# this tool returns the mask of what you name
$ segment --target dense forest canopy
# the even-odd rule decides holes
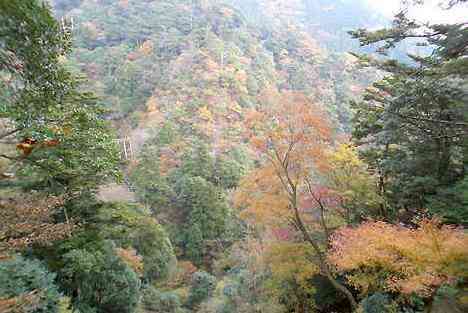
[[[425,22],[417,19],[434,0],[402,1],[392,20],[365,0],[0,0],[0,313],[432,313],[456,313],[468,311],[468,29],[468,21]],[[468,12],[467,0],[439,0],[443,13]]]

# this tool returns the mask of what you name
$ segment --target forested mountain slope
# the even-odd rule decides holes
[[[375,75],[371,71],[359,70],[354,57],[325,47],[342,24],[338,17],[334,20],[330,18],[330,12],[345,13],[349,4],[343,3],[337,8],[318,1],[153,1],[139,0],[135,1],[80,1],[67,8],[59,1],[54,2],[58,12],[73,20],[75,39],[75,48],[70,60],[76,69],[86,74],[91,88],[112,112],[112,117],[123,138],[129,136],[136,154],[142,149],[128,169],[131,184],[144,204],[152,209],[170,232],[173,242],[181,249],[180,253],[199,264],[208,251],[213,249],[211,241],[226,235],[232,221],[229,205],[228,190],[236,187],[240,178],[250,165],[251,153],[244,144],[246,137],[244,120],[248,112],[272,105],[272,96],[294,92],[309,103],[314,103],[329,112],[335,137],[349,128],[350,119],[349,100],[356,97]],[[199,212],[199,204],[211,202],[213,207]],[[357,18],[349,22],[354,25],[360,23]],[[184,199],[188,194],[194,199]]]
[[[351,61],[345,56],[324,48],[324,34],[332,30],[318,18],[328,21],[325,9],[342,13],[347,8],[333,10],[318,1],[320,14],[307,14],[305,3],[265,1],[226,2],[215,1],[81,1],[71,10],[66,12],[66,16],[73,17],[75,28],[75,51],[73,60],[90,79],[98,84],[93,87],[111,108],[118,112],[144,112],[146,101],[152,96],[158,99],[164,111],[164,101],[172,101],[166,94],[162,97],[157,94],[178,90],[173,102],[188,96],[203,102],[217,102],[219,107],[235,102],[242,107],[255,105],[258,94],[268,87],[301,91],[329,107],[336,106],[335,110],[345,118],[347,109],[343,107],[353,88],[359,88],[355,82]],[[217,88],[217,94],[226,93],[219,100],[200,93],[204,90],[209,93],[210,88]],[[322,33],[308,29],[312,21],[317,21]],[[335,30],[338,24],[342,25],[342,21],[335,21]],[[291,17],[287,18],[286,10],[291,11]],[[56,6],[60,8],[60,1],[56,1]],[[309,23],[301,23],[306,17]],[[360,24],[355,20],[354,26]]]

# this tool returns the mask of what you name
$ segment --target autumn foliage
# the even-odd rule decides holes
[[[134,272],[142,276],[144,271],[144,267],[142,259],[143,258],[139,255],[138,255],[135,249],[131,248],[123,249],[125,248],[116,248],[115,251],[116,255],[118,255],[124,263],[134,270]]]
[[[315,200],[321,209],[320,217],[316,218],[314,207],[304,207],[306,200],[314,196],[311,186],[311,182],[318,174],[324,170],[326,163],[326,152],[331,141],[331,131],[325,111],[303,94],[294,92],[277,92],[270,90],[262,95],[263,108],[247,115],[246,122],[248,128],[247,132],[252,150],[256,153],[261,166],[252,174],[256,185],[264,188],[253,192],[241,183],[238,199],[245,200],[240,202],[240,206],[247,206],[247,214],[251,216],[268,216],[268,212],[278,216],[281,223],[291,226],[300,233],[316,258],[313,261],[334,287],[346,296],[352,307],[357,307],[357,303],[350,291],[333,277],[325,259],[325,254],[320,242],[311,234],[310,227],[315,221],[320,220],[319,228],[327,239],[329,233],[324,216],[324,208],[319,200]],[[265,212],[258,212],[259,207]],[[283,210],[283,214],[276,209]],[[266,175],[257,175],[262,173]]]
[[[32,138],[24,138],[21,142],[16,145],[16,148],[21,151],[22,155],[25,157],[31,154],[32,151],[37,148],[42,147],[48,148],[57,146],[60,142],[58,139],[50,139],[39,142],[36,139]]]
[[[264,107],[258,110],[252,110],[246,114],[246,134],[253,152],[263,165],[253,171],[241,181],[240,186],[235,198],[238,205],[247,209],[242,213],[245,218],[252,218],[264,222],[283,219],[292,213],[289,206],[292,188],[304,189],[305,181],[316,168],[321,166],[331,132],[324,110],[318,105],[313,103],[303,94],[292,92],[279,92],[272,90],[268,90],[262,96]]]
[[[307,243],[301,242],[282,242],[276,242],[268,245],[265,253],[266,255],[266,260],[269,264],[273,279],[279,281],[289,281],[293,282],[305,290],[312,289],[310,279],[319,272],[319,267],[309,260],[315,254]]]
[[[377,178],[370,173],[369,169],[363,160],[359,157],[357,148],[348,144],[341,144],[334,149],[329,149],[326,154],[326,160],[322,169],[321,174],[324,179],[323,185],[327,188],[329,194],[325,197],[334,199],[337,203],[334,207],[334,212],[339,213],[347,223],[352,223],[358,221],[365,216],[381,217],[386,215],[385,208],[382,197],[379,194],[377,188]]]
[[[287,197],[272,167],[266,167],[257,169],[241,180],[240,187],[234,195],[235,204],[239,207],[244,208],[240,215],[244,220],[249,221],[272,225],[276,225],[289,215]]]
[[[19,249],[36,244],[47,245],[56,240],[64,238],[69,235],[76,226],[71,221],[65,222],[56,222],[54,217],[64,200],[56,197],[35,197],[29,196],[29,197],[0,200],[0,255],[3,250]]]
[[[466,264],[468,264],[468,237],[462,230],[449,226],[440,226],[436,220],[425,220],[419,223],[419,228],[413,229],[381,222],[366,222],[355,228],[344,228],[336,232],[332,237],[332,248],[328,258],[329,262],[334,265],[339,273],[344,273],[350,283],[364,294],[368,294],[377,291],[399,292],[408,295],[414,293],[424,297],[430,297],[441,284],[454,282],[458,278],[467,277]]]
[[[330,137],[331,132],[326,113],[320,105],[313,103],[306,95],[295,92],[278,92],[274,90],[266,90],[261,97],[264,106],[258,110],[253,110],[246,114],[246,134],[250,141],[252,147],[258,153],[267,156],[274,166],[279,166],[278,162],[284,162],[288,169],[293,170],[296,179],[303,177],[303,173],[313,162],[317,162],[323,154],[324,148]]]

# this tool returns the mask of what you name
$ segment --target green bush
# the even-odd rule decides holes
[[[111,313],[115,312],[124,313],[131,313],[135,312],[140,296],[140,281],[136,274],[118,257],[113,252],[110,246],[100,250],[91,251],[83,250],[73,250],[64,255],[63,284],[70,296],[73,296],[73,305],[82,313]]]
[[[182,313],[183,311],[181,304],[180,297],[176,293],[168,291],[169,292],[162,292],[150,286],[143,291],[142,302],[141,308],[145,311],[151,312],[166,313]]]
[[[363,310],[363,313],[397,313],[397,308],[389,296],[381,293],[376,293],[366,298],[361,302],[361,306]]]
[[[20,256],[14,257],[0,262],[0,298],[13,298],[18,297],[20,299],[26,295],[33,293],[31,297],[25,299],[25,303],[32,309],[27,312],[40,313],[54,313],[58,312],[60,297],[58,290],[54,282],[55,275],[47,271],[40,261],[26,259]]]
[[[192,280],[190,292],[188,300],[188,305],[193,308],[197,306],[212,295],[216,287],[216,278],[207,272],[200,271],[196,272],[192,275]]]

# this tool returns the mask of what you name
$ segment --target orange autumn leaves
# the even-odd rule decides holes
[[[320,106],[313,103],[303,94],[292,92],[280,92],[270,90],[261,96],[263,107],[260,109],[248,111],[245,118],[245,135],[248,139],[253,152],[257,157],[261,165],[241,181],[240,187],[235,197],[236,204],[247,209],[242,212],[244,218],[251,218],[265,222],[268,220],[272,221],[290,214],[288,207],[287,181],[291,181],[295,185],[301,185],[313,169],[320,166],[331,135],[331,130],[324,111]]]
[[[255,170],[241,180],[239,188],[234,196],[234,201],[237,207],[245,208],[240,212],[240,217],[248,221],[274,225],[281,221],[284,217],[290,214],[288,210],[288,201],[284,191],[276,176],[272,167],[267,167]]]
[[[298,171],[304,166],[312,161],[318,161],[331,135],[331,130],[328,121],[326,113],[321,106],[313,103],[304,94],[293,92],[280,92],[269,90],[260,97],[263,107],[260,109],[247,112],[245,121],[246,135],[249,138],[252,148],[258,152],[263,154],[271,159],[276,159],[287,162],[292,166],[296,166]]]
[[[144,270],[144,266],[142,256],[138,255],[135,249],[131,248],[123,249],[125,248],[115,248],[114,250],[116,254],[120,257],[122,261],[135,271],[134,272],[141,276],[143,275]]]
[[[440,226],[436,220],[423,220],[418,229],[411,229],[382,222],[371,222],[365,223],[356,228],[345,228],[338,231],[332,236],[331,244],[332,248],[328,258],[330,263],[335,266],[337,271],[345,274],[349,282],[364,294],[370,293],[381,290],[400,292],[408,295],[414,293],[424,297],[430,297],[440,285],[452,282],[459,278],[467,277],[466,264],[468,264],[468,238],[463,231],[449,226]]]
[[[32,138],[24,138],[23,141],[16,145],[16,149],[21,150],[22,155],[25,157],[29,155],[30,155],[33,150],[34,149],[40,147],[53,147],[57,146],[60,142],[58,139],[54,139],[44,140],[44,141],[40,143],[36,140]]]

